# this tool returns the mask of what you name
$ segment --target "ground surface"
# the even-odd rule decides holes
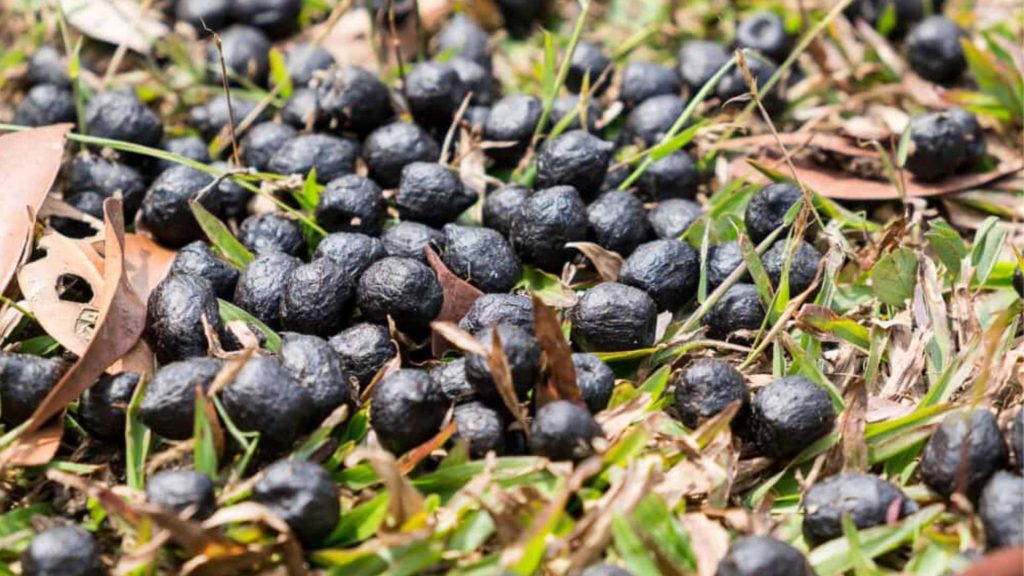
[[[698,198],[706,214],[683,235],[698,250],[740,238],[748,261],[757,261],[754,247],[742,232],[745,202],[766,181],[796,179],[815,201],[791,216],[822,254],[814,289],[800,295],[772,289],[762,268],[753,272],[769,316],[756,332],[721,342],[702,332],[702,319],[726,288],[708,289],[703,268],[698,295],[675,313],[661,313],[656,344],[641,349],[597,353],[619,377],[609,407],[595,415],[605,434],[595,456],[573,465],[524,454],[470,460],[464,446],[448,442],[452,427],[406,455],[387,454],[368,438],[368,408],[337,411],[289,453],[323,463],[333,476],[343,506],[339,524],[323,543],[300,550],[283,526],[246,502],[262,462],[250,437],[218,422],[213,401],[204,403],[212,420],[197,418],[194,440],[162,442],[141,424],[132,403],[124,446],[94,441],[76,421],[75,401],[83,386],[69,386],[34,430],[6,429],[0,461],[0,574],[19,574],[17,560],[37,530],[71,521],[95,533],[107,566],[121,574],[251,571],[408,574],[575,573],[600,559],[639,574],[713,574],[732,541],[743,534],[771,534],[803,551],[817,574],[959,573],[984,553],[985,535],[969,500],[936,498],[921,482],[918,457],[936,425],[950,412],[974,405],[991,408],[1005,428],[1021,405],[1024,365],[1020,298],[1011,286],[1024,246],[1021,9],[1015,2],[949,2],[944,12],[968,30],[974,51],[963,79],[944,89],[909,72],[901,44],[847,18],[831,2],[640,2],[612,0],[586,6],[558,1],[540,30],[523,40],[494,32],[494,73],[504,93],[559,94],[559,65],[574,46],[577,23],[584,39],[602,42],[617,67],[642,59],[675,67],[680,42],[695,37],[731,42],[737,19],[759,7],[782,14],[796,47],[771,82],[788,83],[785,109],[768,114],[747,96],[727,106],[712,96],[692,110],[698,127],[662,141],[656,155],[687,148],[704,174]],[[87,360],[100,370],[118,361],[123,369],[152,370],[152,359],[137,353],[141,303],[175,256],[129,223],[108,222],[93,244],[49,245],[41,282],[70,272],[88,285],[79,303],[45,295],[29,299],[24,267],[13,282],[26,236],[41,248],[49,219],[70,209],[59,201],[68,185],[65,169],[50,190],[56,156],[66,167],[80,146],[138,152],[131,144],[93,141],[53,130],[0,144],[2,195],[0,338],[3,350]],[[202,72],[204,45],[179,26],[156,39],[108,25],[114,5],[100,0],[95,18],[68,22],[54,8],[29,1],[1,0],[0,13],[0,119],[8,120],[24,95],[27,56],[46,43],[85,63],[76,82],[80,103],[109,86],[130,86],[162,118],[168,135],[192,134],[188,110],[224,92]],[[804,376],[828,391],[839,413],[834,430],[793,456],[774,460],[750,454],[729,431],[735,407],[691,430],[678,423],[673,392],[679,369],[710,355],[740,368],[752,390],[788,373]],[[379,27],[360,7],[306,0],[297,36],[276,44],[283,53],[295,38],[321,42],[339,62],[370,68],[395,90],[453,6],[441,1],[420,2],[421,16]],[[921,507],[917,513],[812,548],[801,538],[801,496],[811,484],[842,471],[870,471],[901,487]],[[977,169],[930,185],[906,173],[906,128],[911,117],[957,104],[978,113],[989,155]],[[172,521],[141,504],[148,475],[183,465],[215,476],[222,515],[206,523]],[[583,290],[618,272],[622,260],[593,245],[558,275],[527,267],[515,290],[535,293],[557,313],[570,308]],[[234,178],[262,191],[255,202],[272,211],[274,195],[318,239],[311,212],[320,188],[299,178],[234,173]],[[518,168],[494,169],[485,165],[479,134],[462,131],[450,162],[473,187],[531,180],[535,166],[528,157]],[[294,88],[272,64],[270,89],[247,85],[240,90],[276,113]],[[599,121],[613,141],[625,123],[613,74]],[[496,30],[502,16],[491,2],[469,2],[468,13]],[[644,162],[644,150],[627,142],[611,161],[633,169]],[[222,160],[232,157],[232,135],[225,130],[209,146]],[[211,239],[229,261],[237,246],[211,223]],[[986,568],[991,575],[1019,573],[1018,556]],[[420,345],[407,347],[406,366],[432,361]],[[447,300],[467,296],[464,283],[442,281]],[[223,353],[234,370],[249,352]],[[224,319],[251,319],[243,311],[221,308]],[[98,316],[82,325],[82,311],[91,305]],[[478,206],[461,217],[479,223]]]

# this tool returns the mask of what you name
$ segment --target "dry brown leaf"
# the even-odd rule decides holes
[[[572,349],[566,341],[555,311],[547,305],[534,292],[531,296],[533,301],[534,329],[536,338],[543,351],[543,365],[547,371],[546,387],[538,385],[536,399],[538,408],[550,401],[559,399],[582,403],[582,395],[577,385],[575,369],[572,359]]]
[[[103,289],[99,301],[99,311],[94,337],[78,360],[63,376],[36,409],[21,431],[22,436],[32,433],[81,395],[111,364],[125,355],[135,345],[142,333],[145,321],[145,306],[132,289],[124,272],[123,251],[123,213],[120,199],[111,198],[104,201],[106,248],[106,253]],[[17,449],[17,443],[8,449]]]
[[[130,49],[143,54],[148,54],[154,41],[169,33],[168,25],[164,24],[158,11],[146,8],[142,3],[131,0],[61,0],[61,6],[69,24],[87,36],[118,46],[123,45]]]
[[[133,289],[144,301],[150,293],[167,275],[176,256],[176,252],[161,247],[146,236],[135,233],[125,234],[125,246],[124,250],[125,266]]]
[[[644,392],[633,399],[616,407],[599,412],[595,417],[609,443],[613,443],[632,424],[645,418],[648,414],[647,409],[651,401],[651,395]]]
[[[434,332],[445,339],[456,347],[467,353],[477,354],[486,357],[489,353],[486,347],[471,334],[461,329],[454,323],[450,321],[438,321],[431,322],[431,327]]]
[[[722,411],[703,422],[691,435],[698,447],[701,448],[709,444],[722,433],[728,430],[731,423],[739,412],[742,406],[741,402],[738,400],[729,404]]]
[[[100,299],[104,285],[103,264],[94,253],[89,244],[54,233],[43,237],[38,244],[39,248],[46,251],[46,256],[25,265],[18,271],[18,282],[30,308],[45,331],[64,347],[79,356],[83,355],[93,337],[100,310]],[[92,292],[92,298],[87,302],[78,302],[62,299],[58,286],[72,281],[84,282]]]
[[[224,430],[220,422],[214,405],[212,399],[204,394],[201,387],[197,386],[195,389],[195,400],[203,402],[203,414],[210,428],[215,451],[218,458],[223,457],[225,442],[225,435]]]
[[[24,255],[26,245],[30,240],[34,227],[34,214],[38,212],[60,169],[66,134],[73,128],[73,124],[59,124],[0,136],[0,172],[3,176],[4,188],[4,198],[0,205],[0,293],[5,291]]]
[[[609,282],[616,282],[624,262],[623,257],[616,252],[608,250],[593,242],[572,242],[565,245],[569,247],[575,248],[581,252],[594,266],[596,270],[603,280]]]
[[[719,563],[728,551],[730,539],[726,529],[718,523],[711,520],[701,513],[688,513],[679,518],[681,523],[691,539],[691,547],[697,558],[697,573],[701,576],[714,576]]]
[[[0,469],[10,466],[32,467],[45,465],[51,461],[59,448],[64,430],[64,418],[62,414],[54,418],[45,426],[23,437],[8,450],[0,454]]]
[[[457,423],[453,421],[429,440],[406,453],[402,455],[398,462],[399,470],[401,474],[406,475],[410,473],[426,458],[434,451],[443,446],[452,436],[457,430]]]
[[[435,320],[441,322],[458,322],[468,311],[477,298],[483,295],[481,291],[450,271],[430,246],[424,248],[428,262],[435,273],[443,292],[443,302],[441,310]],[[449,348],[447,339],[435,330],[432,334],[431,343],[432,352],[435,357],[439,357]],[[458,344],[451,340],[451,344]]]
[[[893,200],[901,198],[899,192],[891,183],[864,179],[832,169],[796,164],[797,178],[806,186],[824,197],[842,200]],[[1024,160],[1016,160],[997,169],[983,174],[969,174],[952,177],[937,183],[921,183],[908,175],[905,188],[908,197],[925,197],[945,195],[968,190],[982,186],[1010,175],[1024,169]],[[738,158],[730,164],[731,173],[737,178],[744,178],[757,182],[769,182],[768,178],[750,165],[746,158]],[[757,162],[764,162],[766,158],[760,158]]]
[[[182,565],[180,575],[185,576],[218,576],[230,574],[245,573],[247,569],[251,569],[267,561],[274,554],[274,548],[266,546],[250,546],[245,550],[229,556],[210,557],[204,554],[194,556]]]
[[[955,105],[945,98],[945,90],[941,87],[920,77],[916,74],[909,71],[903,74],[902,86],[904,93],[916,101],[921,105],[934,110],[941,110],[950,108]]]

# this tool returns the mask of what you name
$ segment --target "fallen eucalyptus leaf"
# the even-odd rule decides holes
[[[0,204],[0,293],[5,291],[25,253],[26,244],[30,241],[34,227],[35,217],[55,180],[61,165],[66,134],[73,128],[72,124],[61,124],[7,134],[0,136],[0,172],[3,176],[4,186],[4,199]]]

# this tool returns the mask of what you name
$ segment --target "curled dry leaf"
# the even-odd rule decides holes
[[[457,322],[466,314],[476,299],[483,295],[481,291],[450,271],[430,246],[424,248],[428,262],[435,273],[443,292],[443,302],[441,310],[436,320],[440,322]],[[449,340],[443,335],[434,330],[432,334],[431,342],[432,352],[435,357],[439,357],[449,347],[448,342],[458,345],[458,343]]]
[[[549,401],[561,399],[581,403],[582,396],[577,385],[575,369],[572,359],[572,349],[566,341],[555,311],[541,300],[536,294],[532,294],[535,336],[543,351],[543,363],[547,372],[546,386],[538,386],[537,403],[538,408]]]
[[[112,364],[132,349],[142,334],[145,321],[145,304],[131,288],[124,270],[123,250],[124,246],[123,227],[123,213],[120,199],[112,198],[104,202],[106,242],[102,293],[98,301],[98,315],[94,336],[76,363],[67,371],[37,408],[21,430],[21,437],[31,434],[83,393]],[[19,439],[9,450],[17,449]]]
[[[162,22],[159,11],[146,8],[147,4],[130,0],[61,0],[61,6],[69,24],[87,36],[105,42],[119,46],[123,45],[132,50],[144,54],[148,54],[154,41],[167,34],[170,28]]]
[[[72,124],[60,124],[0,136],[0,169],[4,182],[4,199],[0,204],[0,293],[5,291],[25,253],[25,248],[31,237],[34,227],[34,215],[38,212],[60,169],[66,134],[73,128]]]
[[[522,429],[524,434],[529,438],[529,427],[525,411],[519,403],[513,383],[511,372],[507,357],[504,352],[499,332],[498,330],[492,330],[492,346],[489,352],[484,350],[495,387],[506,406]]]
[[[889,182],[863,179],[829,168],[796,164],[797,177],[805,186],[824,197],[843,200],[893,200],[901,198],[899,191]],[[936,183],[921,183],[908,175],[905,184],[906,196],[915,197],[940,196],[977,188],[1005,177],[1024,169],[1024,160],[1017,160],[1002,164],[995,170],[981,174],[967,174],[946,179]],[[750,163],[763,164],[767,159],[763,157],[755,161],[751,161],[746,158],[738,158],[731,163],[730,170],[734,177],[746,179],[757,182],[768,182],[767,178]]]
[[[574,242],[566,244],[566,246],[575,248],[581,252],[594,266],[596,270],[603,280],[607,282],[614,282],[618,280],[619,274],[624,263],[622,256],[615,252],[608,250],[593,242]]]
[[[100,311],[100,299],[104,281],[104,263],[89,244],[54,233],[43,237],[37,246],[46,252],[46,256],[23,266],[18,273],[18,284],[27,301],[28,305],[45,331],[65,348],[79,356],[83,355],[93,337]],[[93,296],[85,303],[63,298],[62,291],[73,283],[84,284]]]

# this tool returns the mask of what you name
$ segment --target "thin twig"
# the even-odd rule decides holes
[[[222,75],[222,84],[227,102],[229,118],[228,126],[231,139],[232,149],[232,155],[236,166],[242,165],[235,129],[235,119],[234,112],[229,85],[228,76],[221,39],[219,35],[204,25],[204,29],[209,33],[211,33],[217,49],[219,62]]]

